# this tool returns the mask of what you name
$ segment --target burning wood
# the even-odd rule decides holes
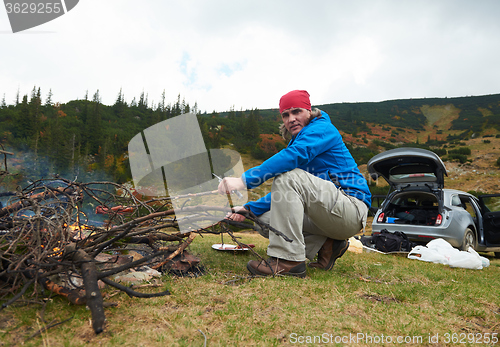
[[[140,293],[118,283],[111,276],[146,265],[153,269],[179,271],[198,265],[199,261],[185,250],[198,233],[227,233],[240,245],[225,223],[247,228],[257,228],[252,225],[232,222],[228,220],[214,221],[222,227],[186,233],[164,231],[178,226],[170,198],[145,201],[138,199],[128,188],[109,182],[78,183],[59,178],[34,182],[21,191],[15,192],[8,204],[0,210],[0,272],[0,300],[10,295],[15,295],[1,305],[0,311],[18,299],[32,286],[34,298],[42,296],[41,287],[65,297],[73,304],[85,304],[91,309],[93,328],[96,334],[103,332],[105,319],[103,299],[99,287],[99,280],[132,296],[145,297],[168,295],[168,291],[151,294]],[[208,206],[190,206],[183,209],[194,220],[202,218],[211,219],[216,211],[227,213],[227,209]],[[138,259],[122,262],[118,261],[119,255],[131,244],[141,244],[149,250]],[[83,284],[72,289],[67,285],[57,283],[52,279],[58,276],[76,276],[82,278]],[[255,221],[259,228],[267,228],[278,234],[282,234],[259,221],[253,214],[247,213],[248,218]],[[89,215],[99,217],[93,212],[104,213],[105,221],[95,221]],[[98,257],[117,260],[98,261]],[[85,210],[93,211],[86,215]]]

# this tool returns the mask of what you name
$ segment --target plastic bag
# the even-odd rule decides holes
[[[468,252],[476,255],[480,258],[482,262],[482,266],[484,267],[488,267],[490,264],[490,263],[489,259],[485,258],[486,257],[481,256],[471,247],[469,247]]]
[[[475,255],[471,253],[463,251],[459,251],[455,253],[449,255],[449,266],[454,267],[466,268],[471,269],[477,269],[479,270],[483,268],[481,260],[477,254]]]
[[[436,251],[437,250],[430,249],[424,246],[415,246],[408,255],[408,259],[414,259],[428,262],[439,263],[446,265],[448,265],[448,259],[443,255]]]
[[[489,266],[489,260],[481,256],[471,248],[467,251],[461,251],[452,247],[445,239],[434,239],[425,246],[417,246],[412,249],[408,255],[408,259],[415,259],[423,261],[438,263],[455,267],[474,269],[480,269]]]

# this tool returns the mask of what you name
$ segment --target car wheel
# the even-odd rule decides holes
[[[467,228],[465,232],[462,244],[463,245],[459,248],[463,251],[468,251],[469,247],[472,247],[474,250],[476,246],[476,239],[474,231],[469,228]]]

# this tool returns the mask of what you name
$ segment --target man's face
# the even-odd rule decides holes
[[[304,127],[308,124],[311,118],[311,111],[301,108],[289,108],[291,109],[284,110],[281,114],[285,127],[292,135],[292,136],[296,136],[302,129]]]

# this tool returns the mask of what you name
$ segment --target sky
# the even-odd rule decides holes
[[[312,105],[347,102],[372,102],[398,99],[500,94],[500,1],[494,0],[418,0],[412,1],[390,0],[385,1],[287,0],[81,0],[73,9],[62,16],[39,26],[13,34],[6,11],[0,6],[0,98],[13,105],[19,90],[20,96],[29,95],[34,87],[40,88],[43,103],[51,90],[53,102],[66,102],[94,95],[98,89],[103,104],[113,105],[121,89],[127,103],[147,93],[150,107],[158,104],[164,91],[167,103],[175,103],[179,94],[192,107],[196,104],[201,112],[277,108],[280,96],[291,90],[304,89],[310,93]]]

